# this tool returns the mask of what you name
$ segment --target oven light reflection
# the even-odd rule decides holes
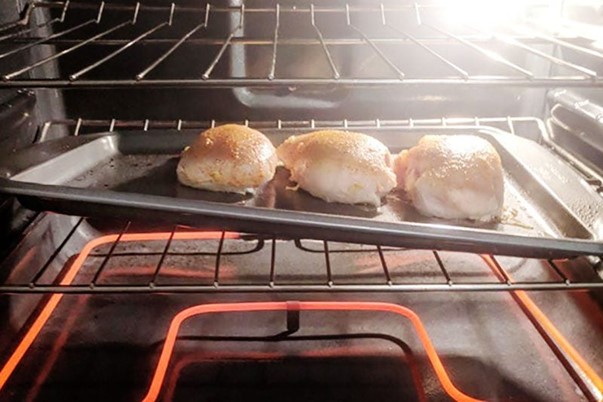
[[[521,16],[527,11],[529,6],[534,6],[536,2],[528,0],[461,0],[459,1],[443,1],[446,11],[446,18],[449,22],[459,24],[468,24],[479,25],[485,27],[507,24],[518,21]]]

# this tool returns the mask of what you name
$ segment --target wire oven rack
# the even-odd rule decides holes
[[[576,351],[531,299],[525,291],[582,291],[601,292],[603,288],[599,262],[585,256],[574,260],[523,260],[517,265],[497,256],[457,253],[453,259],[444,252],[422,250],[423,256],[432,268],[429,274],[422,264],[412,264],[413,251],[379,246],[344,244],[303,239],[283,239],[225,232],[210,232],[178,227],[148,229],[139,227],[139,222],[119,222],[107,236],[102,231],[94,237],[82,236],[94,231],[85,218],[41,214],[9,256],[0,263],[0,274],[13,267],[31,265],[25,273],[0,282],[0,293],[51,294],[43,310],[36,319],[37,329],[18,346],[30,346],[50,315],[43,315],[59,303],[64,294],[135,293],[235,293],[388,292],[465,292],[484,291],[509,292],[584,393],[592,400],[599,400],[601,393],[592,378],[599,379],[590,366]],[[475,118],[421,120],[327,121],[300,121],[238,122],[255,127],[332,127],[343,128],[452,125],[467,124],[495,126],[518,135],[539,133],[544,145],[555,146],[549,141],[543,121],[529,117]],[[205,128],[221,123],[215,121],[93,120],[79,119],[48,121],[41,127],[38,140],[53,137],[53,129],[70,129],[72,135],[84,135],[89,132],[162,128],[177,131],[186,128]],[[43,221],[60,224],[62,235],[55,238],[55,248],[42,259],[35,258],[31,245],[37,243],[45,226]],[[601,192],[601,179],[566,153],[560,153]],[[395,263],[396,255],[412,263],[401,267]],[[182,267],[189,267],[189,276],[182,282]],[[295,276],[282,275],[293,268]],[[249,280],[248,272],[255,274],[256,280]],[[21,356],[20,348],[10,357]],[[345,261],[362,262],[360,267]],[[157,263],[148,265],[149,258]],[[212,247],[200,247],[206,242]],[[343,276],[340,268],[347,267]],[[192,241],[188,248],[182,245]]]
[[[170,226],[167,231],[150,235],[131,228],[133,222],[121,222],[117,233],[93,240],[81,249],[78,259],[80,266],[89,260],[99,261],[95,273],[88,273],[87,282],[42,282],[54,260],[72,239],[85,220],[81,218],[72,222],[71,229],[50,258],[27,277],[15,282],[0,284],[0,292],[25,293],[85,293],[206,292],[215,293],[226,292],[377,292],[422,291],[506,291],[529,290],[574,290],[603,289],[600,268],[601,262],[590,257],[582,257],[575,261],[525,260],[537,264],[540,268],[524,267],[524,273],[536,269],[541,274],[515,281],[506,263],[493,255],[479,256],[464,254],[478,259],[480,263],[461,261],[450,263],[435,250],[428,258],[437,271],[438,281],[426,283],[419,278],[406,279],[393,274],[388,255],[404,251],[377,245],[367,247],[357,246],[347,249],[336,243],[321,241],[311,247],[302,239],[285,240],[255,235],[216,232],[211,235],[216,248],[200,252],[181,253],[172,249],[174,240],[201,240],[208,235],[198,232],[198,238],[190,234],[190,229]],[[539,134],[541,141],[555,149],[541,120],[530,117],[509,117],[481,118],[467,118],[414,120],[334,121],[293,121],[239,122],[256,128],[277,127],[343,128],[465,125],[470,124],[495,126],[516,135]],[[87,132],[139,129],[146,130],[160,128],[177,131],[187,128],[207,128],[223,122],[209,121],[166,121],[144,120],[139,121],[105,120],[88,120],[80,119],[50,121],[41,126],[38,141],[52,136],[55,128],[70,129],[72,135],[83,135]],[[201,256],[212,259],[213,272],[199,282],[161,284],[156,280],[165,270],[163,266],[166,260],[176,256],[188,259],[191,264]],[[113,283],[98,280],[107,274],[106,269],[112,265],[112,260],[123,256],[154,257],[156,266],[148,272],[143,282],[129,283]],[[224,258],[269,252],[269,261],[258,274],[263,280],[248,283],[234,279],[222,282]],[[288,283],[279,280],[279,274],[290,269],[293,264],[279,262],[279,248],[283,254],[300,253],[300,261],[310,256],[322,260],[323,271],[311,274],[301,283]],[[375,277],[367,281],[353,272],[347,274],[348,280],[340,281],[333,269],[339,255],[346,254],[373,261]],[[602,178],[567,153],[559,153],[585,177],[588,183],[603,194]],[[473,283],[457,276],[459,266],[475,266],[489,276]],[[153,251],[119,252],[124,245],[140,243],[159,240],[163,244]],[[570,274],[576,269],[587,275],[576,278]],[[72,273],[77,276],[79,267]],[[298,275],[306,276],[302,270]]]
[[[129,232],[132,222],[122,223],[119,233],[99,237],[86,243],[74,261],[49,283],[45,278],[52,263],[84,221],[81,217],[49,259],[26,280],[21,279],[0,285],[0,293],[167,293],[236,293],[365,292],[478,291],[559,290],[566,291],[603,289],[603,281],[586,261],[578,261],[579,269],[589,270],[588,279],[573,281],[568,274],[567,261],[554,261],[522,260],[520,268],[512,267],[514,271],[544,270],[528,280],[514,280],[506,263],[491,255],[459,254],[449,262],[437,250],[425,255],[423,263],[440,269],[440,278],[435,281],[424,281],[416,277],[405,281],[403,275],[394,274],[388,264],[391,255],[412,260],[417,257],[407,250],[376,246],[370,247],[334,244],[326,241],[319,243],[301,239],[281,240],[228,232],[192,231],[177,226],[166,232]],[[233,264],[241,269],[236,260],[249,254],[270,252],[269,264],[259,262],[253,263],[253,281],[227,271],[221,262],[228,258],[232,269]],[[165,260],[174,258],[188,260],[184,265],[191,266],[202,265],[206,267],[209,259],[213,259],[212,273],[200,268],[192,269],[191,273],[204,274],[196,278],[170,278],[171,274],[182,273],[172,267],[165,268]],[[338,267],[339,275],[333,266],[346,254],[353,256],[348,258],[372,261],[370,279],[351,267]],[[302,261],[310,257],[325,268],[322,273],[299,262],[291,264],[279,255],[279,248],[290,257],[292,252]],[[129,257],[138,258],[138,262],[130,266],[122,266],[113,272],[110,267]],[[140,259],[156,259],[156,265],[137,272]],[[145,247],[154,242],[163,242],[158,250],[138,251],[137,247]],[[171,249],[176,242],[193,242],[187,251],[182,251],[182,244],[175,250]],[[474,273],[476,281],[466,280],[465,268]],[[190,251],[191,248],[208,248],[215,246],[213,251]],[[304,281],[293,280],[287,275],[294,275]],[[90,273],[88,264],[97,267]],[[426,269],[426,276],[434,274]],[[262,283],[256,278],[265,278]]]
[[[454,85],[550,87],[602,87],[603,80],[591,65],[603,59],[603,53],[582,45],[587,40],[576,35],[552,35],[529,23],[494,32],[462,23],[454,30],[426,13],[443,5],[409,3],[362,5],[277,5],[273,8],[242,5],[238,7],[208,4],[204,7],[179,6],[174,3],[163,5],[151,5],[140,2],[129,4],[35,0],[23,11],[21,19],[0,27],[0,60],[8,59],[35,48],[51,45],[57,47],[57,52],[2,72],[0,87],[31,88],[35,87],[80,88],[109,87],[235,87],[346,86],[361,87],[417,85]],[[281,46],[296,46],[303,50],[311,45],[323,50],[313,54],[313,62],[328,63],[328,74],[313,77],[276,74]],[[234,46],[242,46],[246,49],[262,47],[268,49],[266,71],[256,76],[247,71],[241,76],[231,72],[223,76],[215,76],[216,67]],[[367,47],[388,72],[374,77],[355,76],[345,72],[333,57],[334,51],[340,46]],[[197,75],[181,77],[171,69],[157,75],[159,65],[183,59],[184,46],[199,46],[214,55],[208,65],[200,67]],[[37,77],[35,70],[79,51],[84,48],[99,47],[99,57],[88,64],[52,77]],[[156,54],[144,68],[122,65],[126,72],[123,78],[93,74],[116,59],[123,60],[135,49],[152,44],[160,44]],[[442,43],[455,45],[479,58],[478,64],[497,66],[496,71],[477,74],[452,59],[436,45]],[[445,72],[435,76],[408,74],[397,62],[396,55],[404,54],[409,45],[422,53],[412,62],[416,65],[439,65]],[[499,45],[549,64],[550,68],[544,72],[516,61],[497,51]],[[272,24],[270,37],[248,34],[245,28],[246,17],[264,16]],[[207,35],[216,18],[225,14],[234,19],[232,31],[221,37]],[[289,33],[280,20],[288,15],[308,20],[304,33]],[[344,21],[346,29],[334,36],[326,34],[321,15]],[[369,16],[377,19],[379,27],[388,31],[388,35],[375,33],[361,24]],[[55,14],[42,14],[47,18],[36,26],[32,21],[34,12],[50,8]],[[578,54],[588,62],[582,64],[567,58],[564,52]],[[418,27],[427,30],[429,35],[416,35],[408,32]],[[105,21],[109,12],[117,23],[107,25]],[[413,18],[398,23],[400,13]],[[88,10],[89,19],[81,18],[81,10]],[[113,49],[108,53],[100,47]],[[197,22],[190,26],[191,18]]]

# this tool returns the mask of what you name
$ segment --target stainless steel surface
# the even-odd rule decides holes
[[[6,58],[30,48],[47,44],[66,45],[65,49],[47,58],[13,69],[2,69],[0,87],[43,87],[50,88],[73,87],[197,87],[206,88],[319,86],[340,87],[427,86],[485,86],[496,85],[530,87],[601,87],[603,80],[593,65],[584,66],[548,53],[555,47],[568,48],[597,61],[603,54],[580,44],[572,37],[558,37],[546,31],[542,32],[527,18],[504,32],[478,31],[464,23],[451,24],[441,17],[448,12],[444,4],[428,4],[408,5],[390,4],[370,6],[343,4],[339,7],[306,5],[298,6],[283,4],[273,7],[249,6],[229,7],[219,4],[195,7],[171,5],[157,6],[140,3],[129,5],[111,3],[61,2],[34,1],[29,10],[31,14],[40,9],[60,10],[60,17],[53,21],[56,32],[45,37],[7,36],[4,41],[18,46],[0,54],[0,58]],[[105,46],[111,44],[120,48],[73,71],[67,71],[54,77],[25,77],[24,73],[86,46]],[[232,69],[215,74],[214,69],[235,43],[252,52],[262,52],[270,46],[264,73],[245,64],[243,75]],[[130,59],[119,74],[108,73],[107,69],[96,75],[110,60],[129,49],[152,43],[173,45],[154,56],[150,66]],[[376,57],[372,64],[382,64],[386,69],[374,68],[369,76],[345,73],[348,66],[337,65],[334,52],[344,45],[346,53],[363,52],[362,47],[369,46]],[[327,58],[329,69],[315,70],[323,60],[303,60],[316,71],[312,74],[289,69],[282,76],[278,68],[278,46],[299,46],[299,52],[313,58]],[[185,55],[177,49],[185,45],[203,45],[206,51],[219,47],[208,66],[199,66],[197,73],[175,74]],[[235,16],[240,21],[229,28],[223,36],[200,36],[216,23],[214,19],[225,14]],[[275,25],[272,37],[248,37],[246,27],[264,23],[267,17]],[[279,23],[284,16],[309,20],[304,32],[290,32]],[[539,68],[524,64],[527,54],[558,67],[544,72]],[[434,75],[414,71],[418,65],[432,65],[434,61],[447,68]],[[447,54],[432,45],[437,42],[456,43],[461,56]],[[329,16],[330,23],[343,26],[336,36],[325,34],[321,16]],[[463,63],[463,53],[480,54],[479,62]],[[413,53],[413,65],[409,65],[403,56],[410,48]],[[504,54],[497,41],[514,49],[515,53]],[[91,18],[74,25],[76,20],[91,12]],[[205,15],[201,25],[191,15]],[[308,52],[318,45],[322,47],[321,53]],[[108,14],[114,25],[103,23]],[[114,36],[107,41],[104,37],[114,31]],[[135,29],[120,29],[130,24]],[[467,72],[477,66],[479,72]]]
[[[603,108],[597,103],[575,93],[565,90],[556,90],[550,92],[548,96],[551,110],[550,117],[547,121],[551,141],[563,152],[571,153],[579,158],[587,170],[596,171],[599,175],[603,174]],[[599,182],[599,191],[603,191],[603,183]]]

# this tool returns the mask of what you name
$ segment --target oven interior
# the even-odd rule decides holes
[[[200,221],[191,227],[141,216],[131,219],[96,217],[93,210],[74,216],[25,209],[14,197],[0,196],[0,395],[2,401],[95,400],[348,400],[578,400],[599,401],[603,396],[602,300],[603,276],[600,255],[585,255],[569,259],[541,259],[496,255],[383,246],[376,237],[373,244],[340,243],[307,236],[291,237],[229,231]],[[537,142],[581,175],[581,184],[603,195],[603,100],[601,96],[603,6],[595,1],[486,1],[382,2],[238,1],[39,1],[1,0],[0,15],[0,161],[29,146],[66,137],[101,133],[162,130],[174,134],[233,122],[270,130],[334,128],[351,130],[460,127],[491,127]]]

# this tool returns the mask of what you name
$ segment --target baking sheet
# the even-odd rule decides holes
[[[4,192],[17,195],[22,203],[31,208],[85,216],[104,215],[167,220],[174,223],[280,235],[419,248],[442,249],[539,257],[563,257],[588,254],[603,255],[603,199],[570,167],[536,143],[495,129],[471,127],[391,128],[361,130],[383,141],[393,153],[412,146],[425,134],[475,134],[491,142],[501,156],[505,173],[505,199],[503,216],[500,222],[482,223],[465,220],[450,221],[422,216],[406,201],[403,192],[392,192],[381,207],[328,203],[312,196],[302,190],[292,191],[288,171],[280,166],[274,178],[253,195],[218,193],[188,188],[178,183],[175,172],[180,151],[196,137],[198,131],[136,131],[105,133],[60,139],[38,144],[15,155],[2,164],[4,179],[0,184]],[[276,146],[289,136],[312,130],[263,130]]]

